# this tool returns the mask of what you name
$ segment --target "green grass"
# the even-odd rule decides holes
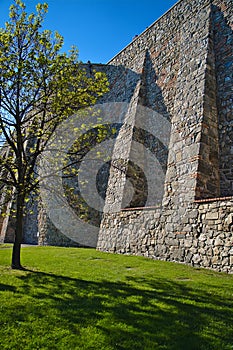
[[[0,246],[0,349],[30,350],[41,349],[88,350],[92,349],[101,350],[125,349],[130,350],[183,350],[233,350],[233,275],[229,275],[167,262],[155,261],[140,257],[106,254],[90,249],[43,247],[28,247],[22,249],[22,264],[32,271],[18,271],[9,269],[11,250]]]

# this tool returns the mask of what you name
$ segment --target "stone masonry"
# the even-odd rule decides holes
[[[88,63],[85,68],[90,75],[93,69],[107,73],[110,89],[101,102],[127,103],[127,110],[123,120],[119,121],[118,130],[116,134],[112,160],[102,169],[100,186],[105,202],[102,212],[94,213],[99,219],[100,228],[93,246],[102,251],[126,254],[142,255],[147,257],[184,263],[230,273],[233,273],[233,89],[233,41],[232,30],[233,8],[232,0],[181,0],[135,39],[106,65]],[[79,245],[63,235],[50,221],[43,208],[34,208],[34,218],[25,218],[25,242],[56,245]],[[152,115],[159,115],[160,127],[156,118],[144,116],[142,108],[150,110]],[[7,240],[6,223],[0,223],[1,236]],[[166,137],[158,132],[161,125],[167,129]],[[156,158],[156,162],[147,159],[148,151]]]
[[[125,187],[121,188],[122,194],[121,211],[109,214],[107,209],[103,216],[97,246],[98,250],[120,253],[142,255],[158,259],[181,262],[228,272],[233,272],[233,186],[233,155],[232,151],[233,141],[232,67],[233,63],[232,40],[232,1],[186,1],[179,2],[170,10],[110,61],[108,64],[126,67],[141,75],[141,89],[144,99],[140,98],[138,90],[138,82],[135,82],[134,103],[143,104],[157,111],[171,122],[171,129],[164,185],[164,193],[161,203],[157,207],[139,208],[124,208],[123,196],[127,191]],[[113,188],[112,184],[117,175],[116,171],[110,169],[110,174],[106,199],[106,206],[112,202]],[[128,140],[125,147],[133,149],[133,143]],[[124,177],[126,173],[122,172],[118,176]],[[135,124],[138,116],[135,114]]]

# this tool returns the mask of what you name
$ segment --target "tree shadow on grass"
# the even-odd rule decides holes
[[[79,331],[86,328],[91,327],[100,334],[104,340],[104,345],[90,348],[95,349],[99,348],[104,349],[146,349],[151,350],[155,349],[182,350],[232,349],[232,336],[230,327],[233,323],[232,300],[222,300],[217,291],[214,295],[199,289],[192,288],[182,282],[173,282],[163,279],[136,278],[130,277],[127,282],[114,282],[104,281],[96,282],[61,276],[40,272],[35,272],[19,277],[23,283],[16,293],[16,297],[23,294],[33,298],[35,305],[30,312],[36,318],[40,318],[42,324],[47,317],[48,310],[59,320],[70,333],[76,335],[78,340]],[[12,320],[18,317],[20,321],[27,318],[29,310],[22,307],[16,313],[12,308]],[[77,349],[84,349],[77,345]]]
[[[9,285],[0,283],[0,291],[7,291],[16,292],[16,287]]]

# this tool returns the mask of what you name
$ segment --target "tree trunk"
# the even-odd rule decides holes
[[[24,269],[22,268],[20,260],[21,256],[20,251],[21,253],[21,246],[23,235],[23,216],[24,200],[24,196],[21,194],[17,194],[16,203],[16,222],[15,235],[15,239],[13,247],[12,258],[12,262],[11,267],[14,269]]]

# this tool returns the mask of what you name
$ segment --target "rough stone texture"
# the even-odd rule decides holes
[[[97,249],[110,252],[141,255],[153,258],[180,262],[232,273],[233,261],[233,110],[232,91],[233,72],[232,31],[233,8],[231,0],[181,0],[168,12],[136,38],[106,65],[86,64],[85,68],[88,74],[92,74],[93,69],[106,72],[110,85],[110,90],[101,102],[127,102],[128,106],[124,118],[120,118],[113,153],[113,159],[101,172],[102,181],[99,187],[105,202],[97,245]],[[40,210],[38,218],[39,244],[72,245],[73,243],[59,232],[49,220],[44,210]],[[170,125],[167,139],[162,142],[154,136],[159,132],[156,118],[148,119],[141,114],[140,105],[158,114],[165,125]],[[154,154],[162,170],[157,174],[156,165],[149,161],[145,161],[147,149]],[[147,179],[160,179],[151,190],[147,185]],[[30,236],[27,232],[25,239],[35,239],[35,232]],[[89,212],[94,216],[101,219],[102,213]],[[150,133],[143,130],[143,124],[148,126]],[[151,195],[157,189],[159,194]],[[29,222],[36,222],[35,218]]]
[[[183,212],[178,210],[176,214],[174,210],[172,218],[164,208],[153,209],[147,208],[143,210],[124,210],[110,216],[105,214],[102,223],[102,228],[103,236],[99,236],[98,246],[100,250],[117,253],[126,254],[141,255],[155,259],[166,260],[190,264],[196,267],[204,267],[226,272],[233,273],[232,265],[233,245],[233,199],[227,200],[215,200],[197,201],[188,205]],[[176,224],[176,219],[175,215],[179,216],[180,225],[179,230]]]
[[[38,216],[38,221],[41,223],[39,227],[40,231],[38,237],[37,236],[38,244],[41,245],[50,245],[68,247],[79,247],[80,245],[75,242],[64,235],[56,228],[48,217],[44,209],[40,208]]]
[[[135,84],[133,105],[143,104],[159,112],[165,118],[171,121],[171,133],[164,185],[164,194],[160,209],[125,210],[112,214],[104,214],[101,225],[97,248],[104,251],[131,254],[140,254],[149,257],[187,263],[197,266],[212,268],[221,271],[232,272],[232,222],[226,227],[225,221],[231,221],[232,209],[232,200],[226,201],[217,200],[200,204],[194,200],[233,195],[232,184],[233,156],[230,150],[233,144],[232,93],[232,1],[197,1],[181,1],[166,14],[143,33],[113,59],[109,64],[127,67],[141,75],[141,87],[138,92],[139,83]],[[115,204],[114,182],[120,183],[120,176],[124,177],[127,170],[111,177],[111,168],[106,203]],[[133,147],[132,136],[129,135],[128,146]],[[121,193],[127,192],[126,183],[121,188]],[[140,91],[144,99],[139,99]],[[117,136],[125,139],[125,134]],[[122,200],[120,208],[124,208]]]
[[[227,196],[233,194],[233,120],[232,116],[233,114],[232,83],[233,61],[233,37],[232,35],[233,23],[232,19],[233,15],[233,11],[232,0],[227,1],[213,1],[212,12],[213,31],[214,37],[215,69],[217,85],[217,104],[219,124],[219,148],[220,156],[219,158],[220,174],[221,179],[220,184],[221,195]]]

